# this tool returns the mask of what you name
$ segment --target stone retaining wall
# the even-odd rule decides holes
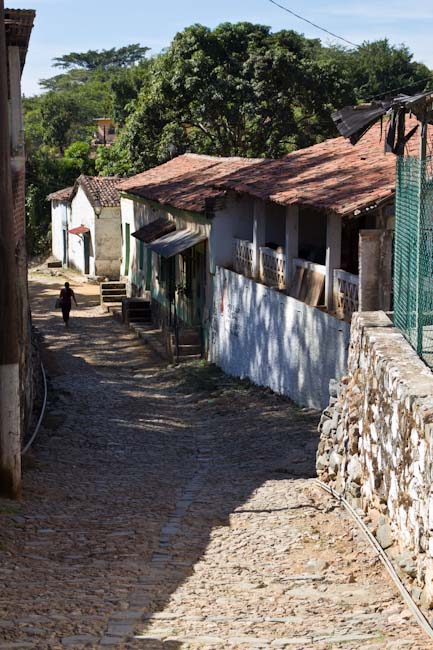
[[[409,581],[413,597],[428,609],[433,607],[433,375],[383,312],[366,312],[353,316],[348,364],[348,375],[339,382],[330,382],[331,397],[330,404],[323,414],[319,427],[321,438],[317,459],[318,476],[362,511],[382,547],[387,549],[396,566]]]

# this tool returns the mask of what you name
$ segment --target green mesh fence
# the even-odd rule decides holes
[[[400,328],[413,347],[428,365],[433,366],[433,191],[432,164],[430,159],[422,160],[412,157],[399,157],[397,163],[396,202],[396,216],[394,250],[394,321],[396,326]]]

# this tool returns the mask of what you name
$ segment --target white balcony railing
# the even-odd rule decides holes
[[[247,277],[253,277],[253,244],[250,240],[234,239],[234,265],[235,271]]]
[[[259,247],[258,274],[259,280],[269,286],[280,289],[284,289],[286,285],[285,272],[285,254],[266,247]],[[249,277],[253,277],[254,273],[253,265],[254,253],[253,243],[248,240],[234,239],[234,267],[237,272]]]
[[[338,317],[348,321],[350,320],[354,312],[358,310],[359,306],[359,276],[344,271],[340,269],[336,269],[334,272],[334,299],[336,312]]]
[[[326,266],[298,258],[293,260],[293,280],[289,294],[313,306],[323,303],[323,292],[325,285]],[[358,296],[358,290],[359,280],[357,275],[351,274],[338,268],[334,273],[333,286],[335,311],[338,317],[350,321],[353,312],[358,310],[359,303]],[[285,253],[266,247],[260,247],[258,265],[258,280],[268,286],[281,290],[286,289],[286,260]],[[234,239],[234,267],[235,271],[249,278],[254,277],[254,251],[253,244],[250,240]]]
[[[284,252],[278,252],[273,249],[266,247],[260,247],[260,254],[259,266],[260,272],[260,278],[263,283],[269,286],[274,287],[280,290],[285,289],[286,285],[286,271],[285,267],[286,259]]]

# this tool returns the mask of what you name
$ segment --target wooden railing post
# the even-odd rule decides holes
[[[334,279],[334,270],[339,268],[341,263],[341,233],[342,229],[341,222],[341,217],[334,213],[330,213],[327,218],[326,239],[326,267],[325,290],[325,304],[328,311],[334,310],[334,289],[333,285]]]
[[[285,275],[286,293],[289,293],[293,281],[294,273],[294,260],[298,257],[299,241],[299,210],[297,205],[291,205],[286,207],[285,234]]]
[[[253,249],[252,272],[254,279],[260,279],[260,247],[265,246],[266,240],[265,204],[262,200],[256,199],[254,203],[253,230]]]

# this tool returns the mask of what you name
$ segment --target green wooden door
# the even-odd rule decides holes
[[[126,222],[125,226],[124,237],[125,248],[124,269],[124,275],[127,276],[129,272],[130,258],[130,224]]]
[[[146,284],[145,286],[146,290],[150,290],[151,288],[152,274],[152,251],[148,248],[147,247],[146,256],[147,261],[146,276]]]

